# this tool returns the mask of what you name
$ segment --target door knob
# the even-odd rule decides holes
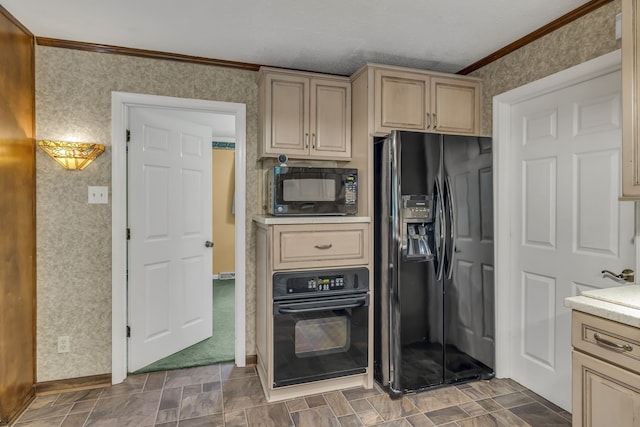
[[[214,246],[214,243],[211,241],[206,241],[205,243],[205,247],[210,248]]]
[[[624,269],[620,274],[616,274],[608,270],[602,270],[601,274],[606,275],[604,274],[609,275],[614,277],[618,279],[621,279],[627,282],[634,282],[635,278],[634,277],[634,270],[630,269]]]

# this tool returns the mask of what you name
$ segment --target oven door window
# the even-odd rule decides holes
[[[368,311],[368,298],[364,297],[366,302],[356,307],[336,309],[321,308],[310,310],[291,309],[286,303],[274,304],[274,387],[283,386],[366,372],[367,367]],[[290,303],[291,307],[300,307],[300,304]],[[314,301],[314,305],[322,304]]]
[[[334,317],[310,319],[303,319],[297,322],[295,326],[295,355],[302,358],[320,356],[335,353],[342,353],[349,349],[350,343],[350,322],[348,316],[338,316]]]

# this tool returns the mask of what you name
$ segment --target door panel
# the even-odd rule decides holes
[[[133,371],[212,336],[212,305],[211,258],[210,249],[205,247],[205,242],[211,239],[212,182],[211,177],[211,128],[170,117],[152,109],[132,108],[130,113],[131,139],[129,146],[128,169],[129,190],[128,211],[131,234],[128,250],[128,313],[131,336],[129,343],[129,371]]]
[[[521,293],[522,297],[521,303],[523,322],[527,327],[521,336],[520,347],[521,354],[526,358],[535,363],[553,369],[555,352],[554,331],[556,326],[555,311],[555,302],[556,282],[553,278],[531,273],[523,272],[521,285],[522,289]]]
[[[573,249],[580,253],[615,257],[619,256],[620,248],[619,224],[617,219],[619,215],[619,205],[617,198],[612,190],[616,188],[619,178],[619,152],[615,150],[604,150],[599,152],[576,155],[575,162],[577,178],[575,197],[575,210],[576,225],[573,235]],[[602,203],[592,203],[599,199]]]
[[[577,295],[585,290],[616,286],[622,284],[601,275],[603,269],[618,271],[635,266],[634,229],[634,204],[617,201],[620,190],[620,72],[614,72],[598,78],[536,97],[512,106],[511,117],[511,178],[517,179],[511,195],[512,235],[511,251],[515,258],[510,281],[514,283],[511,318],[515,338],[509,355],[514,379],[544,397],[567,410],[571,410],[570,312],[563,304],[565,297]]]
[[[556,158],[547,158],[528,161],[523,161],[523,229],[523,246],[552,248],[556,246],[556,190],[557,186],[556,169]]]

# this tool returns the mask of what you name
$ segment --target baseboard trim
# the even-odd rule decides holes
[[[111,386],[112,374],[102,374],[100,375],[88,376],[84,377],[40,382],[36,383],[34,386],[36,396],[40,396],[82,390],[105,387]],[[248,355],[246,358],[246,366],[257,366],[257,355]]]
[[[58,393],[98,388],[111,386],[112,377],[111,374],[103,374],[99,375],[89,376],[76,378],[39,382],[34,385],[36,395],[38,396],[54,394],[58,394]]]

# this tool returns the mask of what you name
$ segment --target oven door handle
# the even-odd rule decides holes
[[[276,311],[280,314],[288,314],[303,313],[319,311],[335,310],[363,307],[368,301],[368,297],[363,297],[361,298],[345,299],[338,301],[326,302],[319,302],[300,304],[295,304],[298,305],[303,306],[303,308],[290,308],[286,306],[278,306]]]

